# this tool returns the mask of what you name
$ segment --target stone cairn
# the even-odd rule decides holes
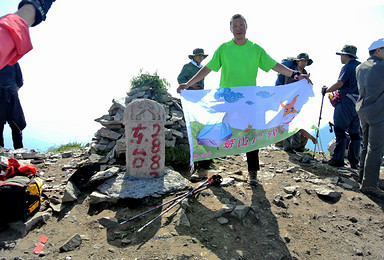
[[[99,163],[111,165],[118,164],[124,165],[126,156],[126,137],[124,124],[123,120],[125,107],[133,101],[139,99],[145,99],[156,100],[153,88],[149,86],[145,86],[135,89],[134,89],[127,93],[127,96],[117,99],[113,99],[112,104],[107,114],[95,119],[95,121],[100,123],[103,127],[97,131],[91,145],[91,153],[106,155]],[[170,147],[179,147],[189,152],[189,147],[186,127],[180,99],[172,97],[167,90],[163,90],[156,101],[165,109],[165,126],[164,130],[165,138],[165,148]]]

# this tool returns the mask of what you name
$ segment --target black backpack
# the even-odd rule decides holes
[[[30,164],[24,166],[20,166],[16,159],[13,158],[8,160],[9,167],[4,175],[0,175],[0,197],[2,202],[0,206],[1,210],[0,219],[0,225],[2,224],[19,220],[26,221],[28,217],[37,212],[40,208],[42,199],[41,194],[42,192],[43,180],[36,176],[36,168],[34,165]]]

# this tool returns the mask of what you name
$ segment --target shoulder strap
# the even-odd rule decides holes
[[[347,97],[352,100],[355,105],[356,103],[356,99],[354,99],[359,97],[359,95],[355,94],[348,94],[350,93],[346,94]]]

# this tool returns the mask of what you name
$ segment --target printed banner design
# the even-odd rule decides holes
[[[283,140],[297,132],[308,119],[299,116],[299,113],[310,98],[314,96],[313,87],[306,79],[287,85],[262,87],[254,86],[225,88],[201,90],[185,90],[181,92],[181,99],[187,126],[191,157],[191,165],[196,161],[204,160],[243,153],[264,147]]]

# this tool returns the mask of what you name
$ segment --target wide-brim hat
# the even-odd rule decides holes
[[[204,55],[204,50],[201,48],[197,48],[193,50],[193,54],[188,56],[190,59],[193,59],[193,57],[199,55],[203,55],[204,57],[204,59],[209,55],[205,54]]]
[[[294,59],[294,61],[297,65],[297,61],[302,60],[306,60],[308,61],[307,66],[310,66],[313,62],[313,60],[309,58],[309,55],[305,53],[301,53],[297,56],[298,57]]]
[[[345,54],[346,55],[350,55],[357,59],[358,57],[356,56],[357,50],[357,48],[355,46],[351,45],[346,45],[342,48],[341,52],[336,52],[337,55],[341,55]]]

